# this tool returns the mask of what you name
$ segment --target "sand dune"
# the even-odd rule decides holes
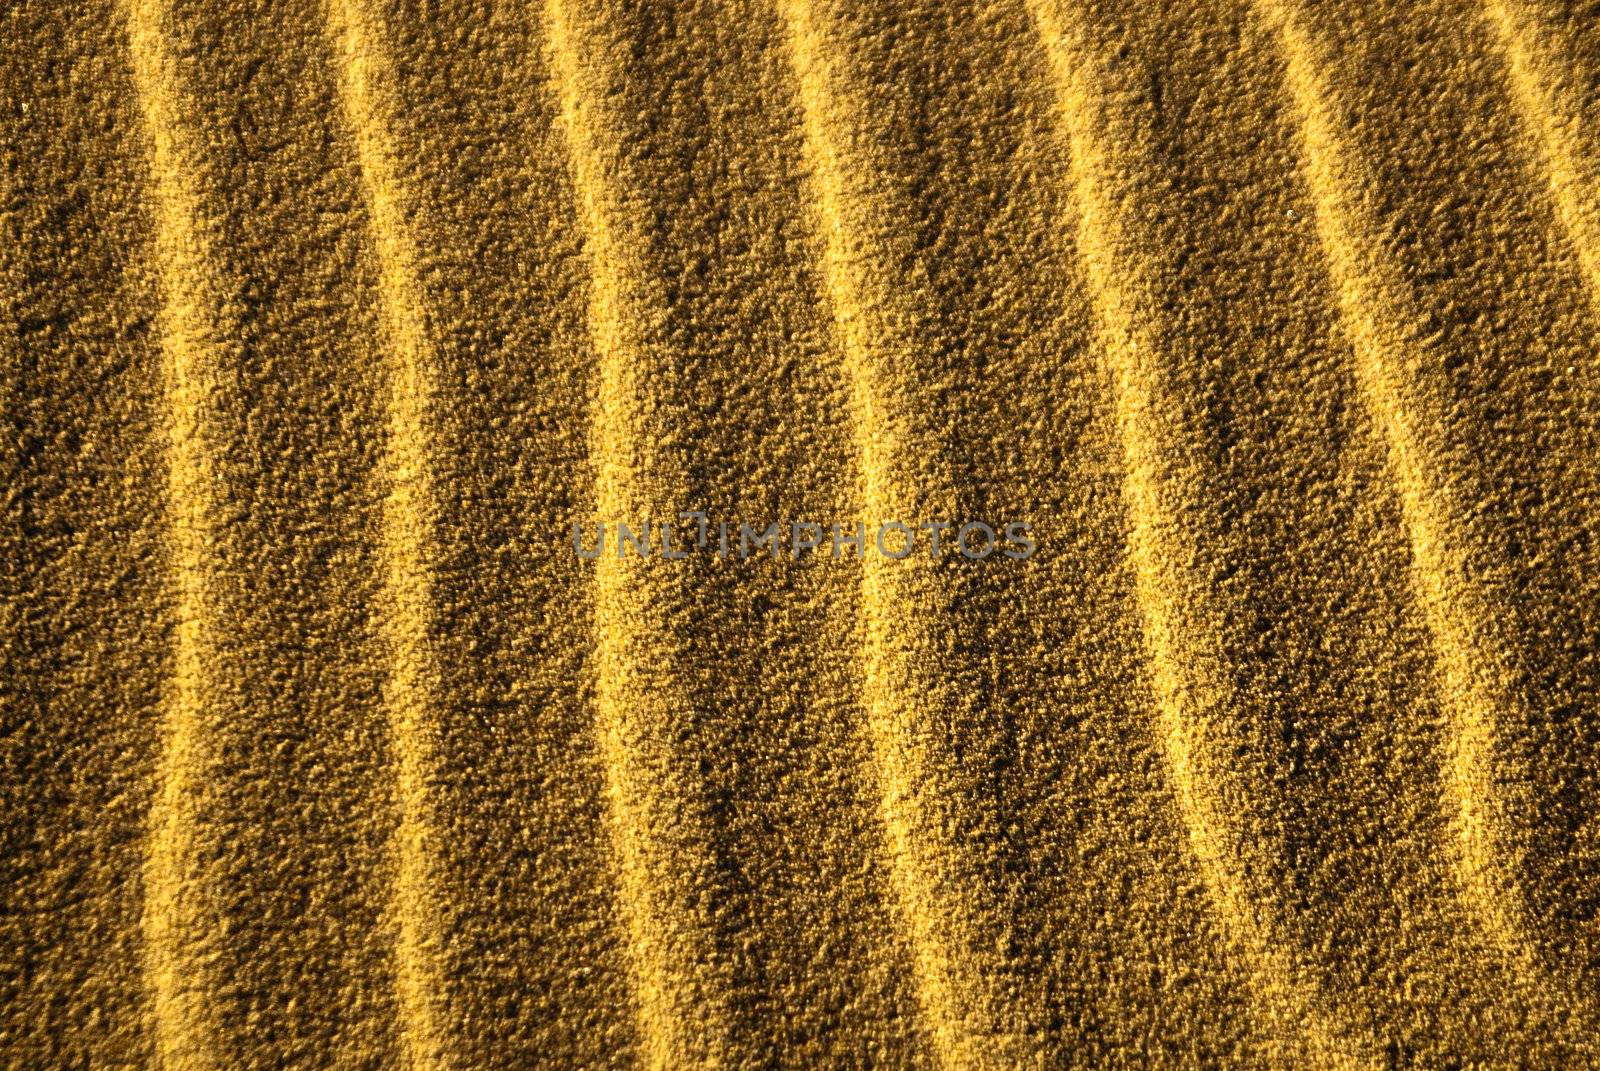
[[[1570,1068],[1600,1063],[1600,368],[1598,28],[1576,7],[1542,0],[1074,4],[1059,0],[436,0],[223,3],[94,0],[6,10],[0,118],[1,629],[0,1066],[173,1068],[785,1067]],[[717,522],[954,522],[942,554],[798,552],[719,557]],[[572,526],[669,524],[682,557],[574,553]],[[950,549],[961,522],[1027,522],[1036,553],[974,560]]]

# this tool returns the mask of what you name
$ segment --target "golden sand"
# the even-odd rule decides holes
[[[1600,23],[1555,0],[1198,0],[1120,4],[1033,0],[631,0],[17,3],[0,12],[0,631],[0,1068],[262,1068],[1586,1068],[1600,1061]],[[694,509],[716,521],[1027,521],[1033,556],[576,555],[571,526],[671,520]]]

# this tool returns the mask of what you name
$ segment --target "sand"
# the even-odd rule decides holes
[[[1578,1068],[1600,1060],[1600,24],[1558,0],[1145,0],[1132,4],[1029,0],[326,0],[16,0],[0,18],[0,1067],[21,1069],[516,1068]],[[713,555],[676,526],[686,558],[575,554],[571,526],[670,521],[686,510],[724,521],[1028,523],[1033,555]]]

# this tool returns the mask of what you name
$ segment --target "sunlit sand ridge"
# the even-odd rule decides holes
[[[1600,211],[1591,98],[1600,29],[1547,0],[1139,2],[928,0],[276,0],[263,6],[112,0],[73,7],[26,0],[1,14],[0,363],[0,784],[0,1065],[33,1068],[909,1067],[1566,1068],[1594,1063],[1600,969],[1600,366]],[[928,522],[1027,522],[1032,556],[932,554]],[[907,523],[914,553],[830,552],[827,525]],[[748,556],[717,555],[718,521],[779,522],[784,543]],[[816,550],[786,541],[797,521],[825,526]],[[619,552],[619,522],[649,550]]]

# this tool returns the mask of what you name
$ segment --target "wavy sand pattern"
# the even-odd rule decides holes
[[[0,1066],[26,1068],[928,1067],[1569,1068],[1600,1063],[1600,208],[1600,25],[1556,0],[1068,2],[1064,0],[220,0],[23,1],[0,13],[0,411],[0,782]],[[919,551],[900,561],[870,547],[880,521],[1027,521],[1038,550],[1025,560]],[[717,521],[821,523],[821,550],[719,560]],[[680,558],[616,554],[617,523],[667,522]],[[829,525],[869,525],[866,556],[830,554]],[[611,537],[597,560],[573,552],[573,524]]]

